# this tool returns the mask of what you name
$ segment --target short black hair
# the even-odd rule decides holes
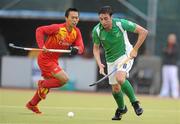
[[[111,17],[113,13],[111,6],[104,6],[102,7],[101,7],[98,13],[99,15],[102,14],[109,14]]]
[[[65,13],[65,17],[68,17],[70,12],[73,11],[78,12],[78,16],[79,14],[79,10],[75,8],[68,8]]]

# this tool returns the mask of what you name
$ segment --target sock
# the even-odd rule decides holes
[[[136,99],[135,95],[134,90],[129,81],[127,80],[125,80],[125,81],[121,86],[122,91],[127,95],[131,103],[135,102],[136,100]]]
[[[41,99],[38,94],[38,90],[37,90],[30,102],[32,104],[30,105],[36,106],[41,100]]]
[[[47,88],[55,88],[63,86],[65,83],[64,83],[57,79],[52,78],[52,79],[43,80],[42,83],[42,87]]]
[[[123,94],[122,91],[120,91],[117,93],[113,92],[112,94],[118,106],[118,108],[123,109],[124,109],[125,105],[124,104]]]

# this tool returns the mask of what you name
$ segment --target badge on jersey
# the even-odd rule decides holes
[[[127,68],[127,64],[123,64],[123,69],[126,69]]]

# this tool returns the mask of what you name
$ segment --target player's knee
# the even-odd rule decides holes
[[[124,83],[125,79],[125,78],[121,76],[117,76],[116,79],[117,81],[120,85]]]
[[[59,83],[59,87],[63,86],[64,85],[68,82],[69,79],[67,78],[60,78],[62,79],[57,79],[58,83]]]
[[[70,80],[69,79],[67,76],[64,80],[65,84],[66,83]]]
[[[120,91],[120,87],[119,84],[114,84],[116,85],[112,85],[112,90],[114,93],[118,93]]]
[[[65,77],[62,78],[61,83],[62,81],[65,85],[69,80],[69,78],[65,76]]]

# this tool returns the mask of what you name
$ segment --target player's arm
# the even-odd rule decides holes
[[[98,65],[99,69],[99,73],[103,75],[106,75],[104,71],[104,67],[105,67],[103,63],[102,65],[100,54],[100,41],[98,37],[96,32],[94,31],[93,30],[92,36],[94,44],[93,47],[93,54],[96,61]]]
[[[73,46],[73,48],[70,48],[73,50],[74,47],[74,51],[77,51],[73,54],[78,54],[76,53],[81,54],[82,54],[84,50],[84,46],[81,33],[79,29],[78,28],[76,29],[77,33],[77,38],[74,43]],[[78,51],[75,50],[76,48],[77,50]],[[71,54],[72,54],[72,53],[71,52]]]
[[[101,64],[100,51],[100,50],[99,46],[100,48],[99,44],[95,44],[94,42],[93,49],[93,54],[98,65],[100,68]]]
[[[138,38],[136,44],[134,46],[134,50],[137,51],[138,51],[141,46],[145,40],[147,36],[148,32],[147,30],[139,25],[136,24],[136,27],[134,32],[138,34]],[[136,57],[136,56],[135,55],[135,57]]]
[[[99,44],[95,44],[94,42],[93,48],[93,52],[94,56],[99,68],[99,73],[103,75],[106,75],[104,71],[104,66],[105,68],[104,64],[102,64],[100,56],[100,45]]]
[[[138,34],[138,38],[135,44],[133,49],[130,54],[130,57],[135,58],[137,55],[139,49],[143,43],[144,41],[147,36],[148,32],[146,29],[139,25],[127,20],[123,19],[122,18],[121,22],[123,29],[125,29],[127,31],[133,32]]]
[[[45,26],[41,26],[36,29],[36,40],[39,48],[45,48],[44,43],[46,42],[44,41],[45,39],[44,40],[45,36],[50,35],[58,31],[59,27],[58,24],[51,24],[53,25]]]

